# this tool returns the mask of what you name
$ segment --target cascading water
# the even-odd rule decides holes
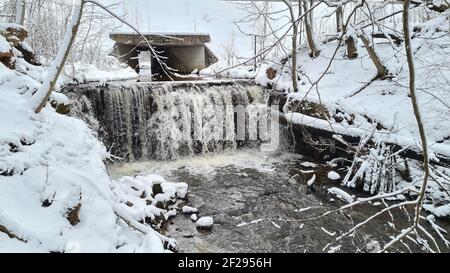
[[[157,159],[162,160],[173,159],[199,153],[210,153],[235,148],[268,139],[267,129],[269,120],[264,90],[253,83],[245,81],[233,81],[231,82],[147,83],[112,83],[105,85],[79,85],[68,91],[73,96],[86,96],[90,102],[89,113],[97,118],[100,125],[99,132],[100,137],[112,154],[132,161],[136,160]]]

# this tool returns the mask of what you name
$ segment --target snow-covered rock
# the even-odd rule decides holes
[[[328,172],[327,176],[330,180],[335,181],[340,179],[341,178],[339,174],[338,173],[334,171],[329,171],[331,172]]]
[[[315,168],[319,165],[311,162],[307,162],[305,161],[306,162],[301,162],[300,165],[307,168]]]
[[[195,222],[195,220],[196,222],[198,218],[197,214],[192,214],[190,218],[191,218],[191,220]]]
[[[343,201],[348,203],[352,203],[354,200],[354,198],[349,194],[343,190],[336,187],[331,187],[333,188],[329,188],[328,191],[330,194],[334,195],[339,199]]]
[[[188,192],[188,185],[186,183],[182,182],[178,183],[177,182],[176,187],[177,197],[183,199],[185,198]]]
[[[196,224],[197,228],[201,228],[208,229],[212,228],[214,221],[212,217],[206,216],[208,217],[201,217],[201,218],[197,220]]]
[[[450,204],[448,204],[436,207],[432,205],[426,204],[422,206],[424,207],[424,209],[430,212],[434,215],[441,218],[449,217],[450,219]]]
[[[12,48],[11,46],[4,36],[0,35],[0,54],[10,53]]]
[[[182,212],[186,214],[190,214],[195,213],[198,211],[197,208],[196,208],[189,206],[183,206],[182,208]]]

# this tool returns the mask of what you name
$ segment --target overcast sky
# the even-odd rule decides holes
[[[250,38],[240,33],[234,24],[234,21],[242,18],[242,12],[233,4],[229,2],[217,0],[125,0],[128,18],[132,23],[137,25],[141,31],[165,32],[186,32],[209,33],[212,39],[210,46],[216,53],[220,55],[222,51],[222,45],[228,41],[233,33],[236,37],[236,42],[240,55],[247,57],[252,55],[252,42]],[[123,30],[130,30],[125,25]],[[118,1],[111,0],[113,3]]]

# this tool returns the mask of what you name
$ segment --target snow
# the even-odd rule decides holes
[[[192,214],[190,218],[191,218],[191,220],[195,222],[195,220],[196,222],[198,218],[197,214]]]
[[[332,237],[334,237],[336,234],[336,232],[331,232],[327,230],[323,227],[321,227],[321,230],[327,234],[328,235]]]
[[[201,217],[201,218],[197,220],[196,225],[199,228],[211,228],[213,226],[214,222],[213,218],[208,216],[204,217]]]
[[[344,118],[339,124],[333,118],[328,121],[314,118],[298,113],[289,112],[284,115],[288,121],[312,126],[333,131],[337,134],[345,134],[355,136],[364,136],[374,131],[374,141],[382,141],[397,144],[420,151],[420,139],[408,91],[408,70],[403,46],[393,48],[391,44],[379,39],[374,39],[376,50],[385,65],[394,76],[392,80],[375,79],[377,72],[361,42],[358,46],[359,57],[353,61],[345,57],[345,46],[339,49],[336,58],[327,72],[317,86],[312,85],[324,72],[337,45],[336,41],[321,45],[321,55],[315,59],[309,58],[308,51],[302,46],[298,58],[301,72],[300,92],[288,94],[294,100],[305,100],[325,104],[330,114]],[[423,30],[419,33],[415,33],[416,38],[412,39],[416,61],[418,97],[426,131],[428,136],[428,145],[433,159],[435,153],[450,157],[450,119],[446,118],[450,115],[450,93],[444,88],[450,80],[450,47],[446,46],[450,43],[450,36],[442,34],[448,31],[449,25],[445,16],[440,16],[422,24],[418,24]],[[278,72],[274,80],[268,80],[265,72],[267,65],[263,65],[261,71],[255,79],[260,85],[272,84],[278,90],[288,91],[292,87],[289,68],[274,67]],[[374,130],[376,123],[381,124],[385,129]],[[309,77],[302,77],[305,73]],[[368,116],[373,122],[368,121]]]
[[[257,74],[254,70],[253,66],[246,66],[244,65],[231,68],[229,64],[224,61],[218,61],[218,62],[200,71],[198,75],[205,77],[214,76],[219,73],[220,77],[235,79],[251,79],[255,78]],[[264,72],[265,74],[265,69]]]
[[[306,162],[301,162],[300,165],[307,168],[315,168],[319,165],[311,162],[307,162],[305,161]]]
[[[0,31],[4,31],[8,29],[8,28],[15,29],[22,29],[26,31],[28,30],[23,26],[19,24],[13,23],[0,23]]]
[[[352,203],[354,200],[354,198],[349,194],[343,190],[336,187],[331,187],[333,188],[329,188],[328,191],[330,194],[334,195],[339,199],[343,201],[348,203]]]
[[[158,217],[163,216],[166,220],[176,215],[176,204],[168,205],[180,198],[177,193],[177,189],[178,183],[166,181],[163,177],[153,174],[149,175],[143,176],[139,175],[135,177],[125,176],[115,180],[111,187],[113,192],[119,197],[118,202],[118,206],[135,220],[138,221],[146,221],[149,219],[154,220]],[[160,185],[163,193],[159,193],[152,197],[153,191],[155,185]]]
[[[50,95],[50,100],[52,100],[59,104],[69,105],[70,103],[70,102],[69,98],[65,95],[61,93],[57,92],[52,92],[51,97]]]
[[[84,252],[112,251],[115,247],[115,238],[120,234],[116,229],[116,219],[111,204],[113,197],[109,189],[110,182],[103,163],[107,154],[102,144],[93,136],[92,132],[82,121],[58,114],[50,107],[46,107],[40,115],[35,115],[28,104],[32,89],[39,89],[39,83],[24,75],[19,75],[0,64],[1,91],[0,107],[0,170],[14,173],[14,176],[0,176],[0,222],[18,236],[27,240],[27,244],[21,245],[23,251],[39,248],[43,251],[64,251],[68,241],[77,241]],[[73,193],[81,189],[83,201],[80,216],[82,224],[72,227],[64,216],[66,206],[73,200]],[[41,195],[46,198],[50,195],[54,195],[52,204],[48,207],[42,207]],[[8,251],[8,244],[0,243],[0,251]],[[11,152],[10,144],[18,147],[18,152]]]
[[[340,179],[340,175],[337,173],[333,171],[329,171],[331,172],[328,172],[327,177],[331,180],[335,181]]]
[[[309,186],[312,186],[315,181],[316,177],[315,173],[307,182],[308,187]]]
[[[151,228],[140,224],[133,219],[142,219],[137,216],[150,215],[161,212],[152,205],[146,206],[139,201],[134,209],[128,208],[123,202],[139,199],[127,186],[132,185],[151,194],[151,185],[142,181],[155,181],[168,184],[164,187],[172,190],[171,195],[186,197],[187,185],[183,183],[171,183],[158,176],[151,176],[143,178],[123,178],[124,186],[110,179],[104,164],[108,154],[102,143],[94,136],[94,132],[81,120],[56,113],[49,103],[40,114],[35,114],[29,104],[32,94],[42,86],[36,79],[42,78],[42,68],[27,66],[29,75],[11,70],[0,64],[0,158],[0,224],[25,242],[9,237],[0,231],[0,252],[131,252],[140,251],[145,252],[164,251],[162,244],[163,237]],[[66,218],[68,210],[73,208],[80,202],[79,223],[72,226]],[[54,92],[52,98],[59,101],[68,102],[64,95]],[[123,219],[135,224],[141,231],[131,228]],[[163,211],[167,217],[173,216],[174,211]]]
[[[198,211],[197,208],[192,207],[188,206],[183,206],[182,208],[182,212],[186,214],[190,214],[195,213]]]
[[[108,57],[111,63],[108,66],[108,70],[101,69],[97,66],[93,64],[76,63],[71,67],[66,67],[66,71],[68,71],[70,79],[66,80],[74,80],[78,83],[97,82],[121,81],[132,80],[137,80],[139,75],[137,74],[135,70],[128,66],[123,67],[118,64],[114,57]]]
[[[437,217],[446,218],[450,217],[450,204],[448,204],[436,207],[432,205],[428,204],[426,204],[422,206],[424,209],[430,212]]]
[[[71,241],[69,242],[68,242],[65,248],[64,254],[65,253],[81,253],[81,247],[79,242],[75,241]]]
[[[8,41],[7,42],[6,38],[1,35],[0,36],[0,53],[6,53],[10,52],[12,48]]]

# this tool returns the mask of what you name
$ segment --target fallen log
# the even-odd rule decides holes
[[[337,123],[331,123],[325,120],[298,113],[286,113],[278,112],[279,120],[280,124],[284,125],[289,127],[295,137],[296,149],[300,149],[304,151],[312,151],[311,143],[304,138],[311,137],[320,141],[326,139],[323,145],[331,145],[329,149],[323,149],[321,153],[342,153],[348,155],[353,152],[348,146],[343,144],[344,142],[352,146],[357,146],[360,142],[362,138],[371,133],[359,128],[351,126],[347,126]],[[373,131],[372,141],[368,142],[368,146],[379,140],[392,147],[394,152],[399,152],[400,156],[416,160],[423,161],[423,157],[418,146],[412,140],[399,136],[394,136],[390,137],[386,132]],[[430,160],[432,164],[444,166],[450,166],[450,155],[444,149],[440,149],[434,145],[432,150],[436,156]],[[343,140],[343,142],[336,141],[337,138]]]

